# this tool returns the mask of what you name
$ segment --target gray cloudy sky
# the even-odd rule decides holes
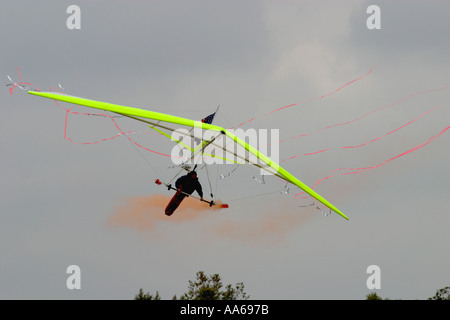
[[[389,162],[385,162],[428,141],[450,125],[449,1],[253,1],[3,1],[0,13],[0,75],[8,85],[8,76],[30,82],[44,91],[60,83],[68,94],[200,119],[222,105],[214,123],[228,128],[260,115],[245,128],[276,128],[284,139],[367,116],[353,122],[280,144],[280,159],[327,149],[323,152],[286,161],[282,165],[310,186],[340,168],[380,167],[357,174],[335,176],[319,184],[316,190],[350,217],[349,222],[336,215],[325,217],[313,208],[299,208],[292,194],[288,197],[277,192],[284,186],[274,179],[262,186],[251,178],[258,172],[250,168],[238,168],[230,177],[217,182],[218,197],[230,203],[230,209],[214,212],[204,211],[189,220],[163,220],[153,208],[143,220],[112,224],[118,209],[133,198],[169,193],[152,183],[156,177],[168,179],[172,174],[168,158],[137,150],[123,137],[92,145],[75,144],[64,139],[66,112],[50,100],[30,96],[16,88],[12,96],[5,85],[0,92],[1,189],[0,200],[0,299],[132,299],[140,288],[168,298],[182,294],[197,271],[220,274],[226,283],[244,282],[248,294],[255,299],[364,299],[368,292],[366,267],[377,264],[381,269],[381,297],[424,300],[450,283],[448,190],[449,186],[449,132],[445,132],[424,147]],[[67,134],[74,142],[95,141],[118,134],[110,119],[69,115]],[[148,148],[170,153],[171,144],[148,134],[134,135]],[[75,264],[81,267],[81,290],[66,289],[66,267]],[[66,7],[76,3],[81,9],[81,30],[68,30]],[[381,30],[368,30],[366,7],[376,3],[381,9]],[[145,126],[118,118],[123,130],[146,131]],[[212,167],[214,175],[231,171],[235,166]],[[267,112],[292,104],[298,104],[264,117]],[[378,137],[383,137],[360,148],[341,148],[364,144]],[[239,199],[268,192],[276,192],[267,196]],[[203,170],[200,177],[207,189]]]

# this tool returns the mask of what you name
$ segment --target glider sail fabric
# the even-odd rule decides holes
[[[176,142],[181,146],[199,154],[222,159],[228,162],[253,165],[270,173],[298,187],[315,199],[344,218],[348,220],[348,217],[327,200],[279,165],[264,154],[231,132],[222,127],[208,123],[210,121],[198,121],[176,116],[143,109],[102,102],[53,92],[30,91],[28,93],[34,95],[82,106],[113,112],[137,120],[145,122],[162,135]],[[190,131],[180,132],[181,135],[189,136],[196,139],[201,139],[202,143],[195,150],[184,143],[182,137],[174,139],[168,134],[162,131],[177,132],[179,131],[175,128],[170,127],[171,124],[188,127]],[[209,145],[223,150],[226,154],[220,155],[210,154],[205,150]],[[202,134],[197,134],[195,129],[208,130],[212,135],[206,140]],[[253,156],[256,161],[236,152],[237,147],[243,148],[248,154]],[[240,159],[236,162],[236,157]]]

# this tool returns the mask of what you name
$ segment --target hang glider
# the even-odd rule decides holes
[[[44,92],[29,90],[28,93],[34,95],[82,106],[108,111],[147,123],[152,128],[191,151],[193,156],[197,155],[222,158],[224,161],[229,162],[250,164],[268,172],[298,187],[328,208],[348,220],[348,217],[327,200],[267,156],[240,138],[230,131],[220,126],[214,125],[204,122],[138,108],[119,105],[82,98],[54,92]],[[196,139],[200,139],[202,143],[194,149],[182,139],[177,139],[162,130],[170,132],[178,132],[182,135],[189,136]],[[223,154],[219,155],[207,152],[208,147],[212,147],[223,150]],[[174,125],[186,127],[190,131],[180,131],[170,126]],[[244,150],[248,156],[236,152],[236,145]],[[204,135],[205,130],[212,134],[206,139]]]

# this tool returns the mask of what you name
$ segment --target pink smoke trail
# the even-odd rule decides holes
[[[324,181],[336,176],[341,175],[357,174],[362,172],[379,168],[387,164],[392,161],[407,155],[424,147],[438,138],[443,135],[446,131],[450,129],[450,126],[445,127],[447,128],[442,129],[439,133],[429,138],[423,143],[416,146],[385,161],[377,165],[373,166],[354,168],[339,168],[334,170],[331,175],[318,180],[312,188],[314,188],[318,185]],[[343,170],[351,172],[336,174],[335,173]],[[305,192],[300,192],[302,193],[295,194],[294,197],[298,197]]]
[[[358,81],[364,78],[369,75],[373,71],[374,67],[372,67],[366,74],[355,79],[341,86],[335,90],[327,94],[325,94],[319,97],[310,98],[302,102],[298,103],[292,104],[278,108],[267,113],[259,116],[254,117],[230,129],[234,129],[236,128],[247,124],[259,118],[261,118],[272,114],[279,111],[295,106],[313,101],[322,99],[333,95],[349,85]]]
[[[389,108],[402,103],[409,99],[410,99],[416,96],[428,93],[440,91],[446,89],[450,87],[450,85],[448,85],[440,88],[427,90],[414,93],[408,96],[388,105],[382,106],[368,112],[358,117],[351,120],[336,124],[330,125],[312,132],[298,135],[288,138],[280,140],[279,143],[282,143],[291,140],[303,137],[312,135],[335,127],[344,126],[362,119],[374,113],[384,109]]]
[[[383,135],[361,144],[352,146],[345,146],[337,148],[332,148],[324,149],[319,151],[292,156],[286,159],[280,161],[280,163],[302,156],[305,156],[318,154],[327,151],[337,149],[354,149],[362,147],[379,140],[392,134],[412,124],[423,117],[427,115],[441,106],[445,103],[445,102],[432,108],[426,112],[410,121],[407,123],[391,131],[390,131]],[[450,99],[447,99],[447,103]]]
[[[160,155],[168,157],[174,157],[171,155],[161,153],[145,147],[138,143],[128,135],[136,132],[132,131],[124,132],[119,126],[113,117],[105,114],[98,113],[94,114],[90,113],[83,113],[72,111],[73,107],[68,109],[64,107],[55,99],[55,103],[62,109],[66,112],[65,118],[64,139],[72,143],[77,144],[83,144],[87,145],[92,144],[96,144],[101,142],[108,141],[112,140],[120,136],[124,135],[133,143],[137,146],[150,152]],[[71,139],[67,134],[68,126],[68,119],[69,115],[92,115],[104,117],[111,119],[116,128],[119,132],[118,134],[112,137],[108,138],[104,138],[97,141],[89,142],[76,142]],[[12,85],[9,89],[11,94],[13,94],[15,88],[20,85],[24,85],[28,86],[33,87],[38,91],[43,91],[31,83],[27,82],[17,82]],[[57,91],[62,93],[60,90],[54,87],[50,87],[50,91]],[[19,67],[17,67],[17,72],[20,80],[22,77],[19,71]]]

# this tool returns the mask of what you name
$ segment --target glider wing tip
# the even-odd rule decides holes
[[[348,221],[349,219],[345,214],[341,213],[340,214],[341,216]]]
[[[349,220],[349,218],[343,213],[339,210],[334,210],[333,208],[333,212],[334,211],[344,218],[344,219]]]

